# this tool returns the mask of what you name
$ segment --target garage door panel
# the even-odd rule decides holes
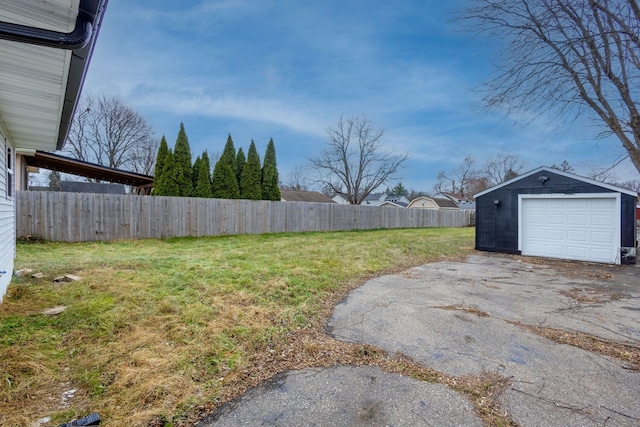
[[[544,256],[544,245],[537,243],[530,243],[529,247],[529,251],[530,251],[529,255],[538,256]]]
[[[523,231],[533,240],[543,240],[544,238],[544,229],[540,228],[528,228]]]
[[[546,256],[561,257],[564,251],[563,250],[563,246],[558,245],[546,244],[548,245],[544,245],[544,253],[548,254],[542,256]]]
[[[564,238],[565,239],[563,230],[559,229],[547,229],[545,234],[545,238],[548,240],[555,240],[564,241]]]
[[[570,242],[579,242],[584,244],[584,243],[588,242],[588,232],[584,230],[568,230],[567,233],[567,240]]]
[[[543,224],[544,222],[544,213],[540,212],[528,212],[525,219],[527,224]]]
[[[615,263],[618,258],[617,240],[619,224],[616,198],[595,196],[577,197],[521,198],[521,234],[520,238],[521,252],[525,255],[531,255],[567,259],[601,262]]]
[[[562,199],[571,204],[571,206],[575,209],[580,209],[584,210],[584,209],[588,208],[589,204],[590,204],[588,199]]]
[[[591,260],[598,262],[610,262],[611,256],[611,252],[610,250],[598,249],[592,249],[590,253],[590,256]]]
[[[592,210],[604,210],[608,211],[614,209],[615,205],[615,199],[606,198],[602,198],[600,199],[591,199],[591,206],[590,206]]]
[[[565,216],[561,214],[548,214],[546,217],[546,223],[552,225],[563,225],[565,221]]]
[[[614,242],[614,238],[612,234],[607,232],[592,232],[590,238],[591,236],[591,242],[594,243],[599,243],[610,244]]]
[[[567,223],[568,225],[577,226],[583,226],[588,225],[588,216],[584,214],[570,214],[568,215],[567,216]]]
[[[587,250],[584,246],[567,246],[567,258],[571,259],[580,260],[586,259],[588,255]]]
[[[603,226],[608,227],[612,225],[614,219],[609,215],[595,214],[593,215],[592,216],[591,225],[596,226]]]

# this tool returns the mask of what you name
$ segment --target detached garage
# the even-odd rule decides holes
[[[635,208],[638,195],[631,191],[550,168],[541,167],[479,193],[475,195],[476,203],[476,249],[486,251],[615,264],[634,264],[636,255],[636,229]]]

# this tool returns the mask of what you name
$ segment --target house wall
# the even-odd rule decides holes
[[[439,206],[431,199],[423,198],[425,199],[421,199],[413,200],[408,207],[411,208],[435,209],[439,209]]]
[[[24,155],[16,154],[15,164],[16,164],[14,173],[15,179],[15,187],[17,191],[23,191],[28,190],[29,186],[28,167]]]
[[[15,191],[15,180],[12,173],[15,166],[15,149],[5,137],[0,129],[0,303],[5,294],[13,273],[13,263],[15,255],[15,207],[14,203]],[[11,173],[7,168],[11,165]]]
[[[593,193],[614,193],[612,190],[551,172],[547,171],[542,171],[480,196],[476,198],[476,249],[480,250],[507,253],[518,253],[518,194],[570,194]],[[621,246],[634,247],[636,238],[633,221],[633,207],[635,203],[635,198],[621,193]],[[539,181],[541,175],[545,175],[548,179],[544,184]],[[494,203],[499,199],[499,207]]]

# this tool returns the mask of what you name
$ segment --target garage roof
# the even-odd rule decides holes
[[[635,197],[638,197],[638,194],[630,190],[608,184],[558,170],[554,168],[543,166],[518,176],[474,195],[474,198],[476,198],[492,192],[508,185],[535,174],[543,172],[548,172],[567,177],[597,186],[608,189],[612,191],[617,192]]]
[[[33,149],[49,151],[61,149],[64,145],[99,29],[107,0],[50,0],[46,1],[18,0],[3,0],[0,9],[0,127],[17,148]]]

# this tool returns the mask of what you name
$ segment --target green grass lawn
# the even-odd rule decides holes
[[[45,275],[44,279],[15,278],[0,309],[0,425],[25,425],[47,416],[52,426],[98,411],[105,425],[175,425],[188,418],[193,408],[216,404],[225,395],[226,379],[252,370],[251,356],[288,339],[291,335],[325,319],[327,304],[369,277],[402,268],[469,254],[473,246],[474,228],[355,231],[351,232],[285,234],[130,241],[110,243],[18,243],[16,268],[30,268]],[[53,283],[53,277],[70,273],[83,277],[77,282]],[[58,315],[43,315],[42,310],[61,305],[67,309]]]

